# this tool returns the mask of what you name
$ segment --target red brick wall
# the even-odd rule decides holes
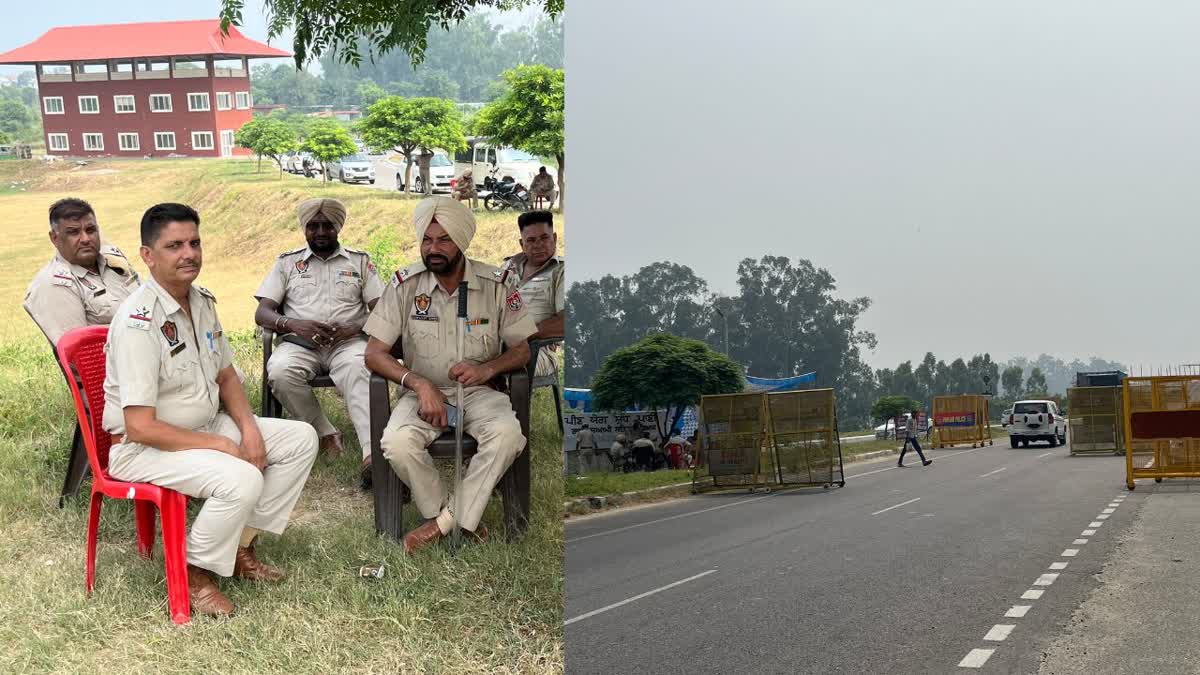
[[[63,96],[64,114],[42,114],[48,154],[67,156],[165,156],[171,154],[204,157],[220,157],[220,131],[235,131],[252,118],[252,109],[236,110],[236,91],[250,92],[249,78],[193,78],[95,81],[91,82],[39,82],[39,104],[44,112],[44,97]],[[210,150],[193,150],[191,134],[194,130],[213,132],[214,149]],[[210,110],[206,112],[189,112],[187,94],[208,92]],[[172,112],[150,112],[150,94],[171,94]],[[155,150],[154,132],[175,132],[175,151]],[[99,96],[100,114],[80,114],[78,96]],[[135,112],[116,114],[114,98],[117,94],[135,96]],[[83,133],[103,133],[104,151],[84,151]],[[140,150],[121,151],[117,133],[139,133]],[[50,149],[49,134],[68,133],[69,149],[65,152]],[[233,108],[227,111],[217,111],[217,92],[229,92]],[[234,147],[234,155],[249,155],[249,151]]]

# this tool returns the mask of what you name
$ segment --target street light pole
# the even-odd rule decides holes
[[[729,355],[728,332],[728,319],[726,314],[718,307],[714,305],[714,310],[723,318],[724,332],[724,352],[727,357]]]

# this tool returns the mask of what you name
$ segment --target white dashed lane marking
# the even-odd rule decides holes
[[[1008,618],[1023,618],[1032,607],[1029,605],[1015,605],[1006,612],[1005,617]]]
[[[1033,583],[1037,586],[1050,586],[1056,581],[1059,575],[1055,573],[1049,573],[1043,574]]]
[[[987,634],[982,638],[986,641],[1000,642],[1006,640],[1014,629],[1016,625],[1010,624],[997,624],[991,628]]]
[[[1065,570],[1068,566],[1068,562],[1055,562],[1050,565],[1049,569],[1054,570]]]
[[[1038,589],[1031,589],[1022,594],[1021,599],[1026,600],[1036,600],[1041,598],[1045,591]]]
[[[994,649],[972,649],[958,665],[964,668],[982,668],[986,663],[994,652]]]
[[[1080,549],[1071,548],[1063,551],[1062,557],[1073,557],[1078,555]]]
[[[1085,538],[1077,538],[1079,539],[1075,539],[1072,543],[1074,545],[1085,545],[1087,544],[1089,540]]]

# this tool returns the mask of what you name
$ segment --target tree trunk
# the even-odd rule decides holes
[[[256,172],[261,172],[261,164],[262,156],[261,154],[257,154],[257,167]]]
[[[565,153],[561,153],[556,156],[558,164],[557,172],[558,184],[558,204],[560,213],[565,211],[565,184],[564,180],[565,172]]]
[[[431,154],[422,153],[420,156],[420,172],[423,183],[423,194],[427,196],[432,194],[432,187],[430,177],[430,166]]]
[[[411,151],[408,153],[403,155],[405,159],[404,187],[405,186],[404,192],[406,199],[411,191],[412,167]]]

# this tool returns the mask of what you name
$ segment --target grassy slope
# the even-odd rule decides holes
[[[107,502],[101,524],[97,591],[90,600],[83,597],[86,500],[56,508],[72,428],[68,396],[40,335],[18,308],[29,275],[49,256],[43,223],[45,207],[58,196],[78,193],[98,208],[105,234],[132,254],[141,210],[158,200],[187,201],[201,209],[207,261],[202,282],[218,293],[223,321],[238,330],[234,343],[254,405],[259,397],[260,355],[250,334],[251,294],[277,251],[303,241],[293,222],[294,203],[318,193],[347,199],[352,217],[344,236],[349,245],[366,241],[370,227],[389,233],[411,212],[412,203],[360,187],[320,187],[299,179],[251,175],[248,163],[167,161],[100,164],[119,173],[92,173],[96,164],[77,170],[36,165],[26,175],[35,191],[0,197],[0,216],[17,230],[15,260],[0,271],[0,297],[16,319],[0,327],[0,532],[0,672],[79,672],[101,669],[135,673],[288,672],[562,672],[562,451],[547,390],[537,392],[533,433],[534,505],[532,530],[515,545],[496,540],[451,557],[443,548],[408,559],[394,543],[374,537],[370,498],[356,489],[357,450],[344,408],[327,392],[321,393],[334,422],[346,433],[348,454],[332,466],[318,461],[286,535],[262,542],[261,555],[291,573],[283,586],[260,588],[237,582],[220,582],[240,611],[226,622],[200,619],[180,630],[168,622],[161,555],[148,562],[137,559],[129,503]],[[497,260],[513,218],[481,217],[480,257]],[[384,563],[388,570],[383,580],[359,579],[358,566]],[[484,518],[496,535],[502,534],[497,499]],[[412,234],[401,226],[398,251],[411,252]],[[12,180],[12,164],[0,164],[0,185]]]

